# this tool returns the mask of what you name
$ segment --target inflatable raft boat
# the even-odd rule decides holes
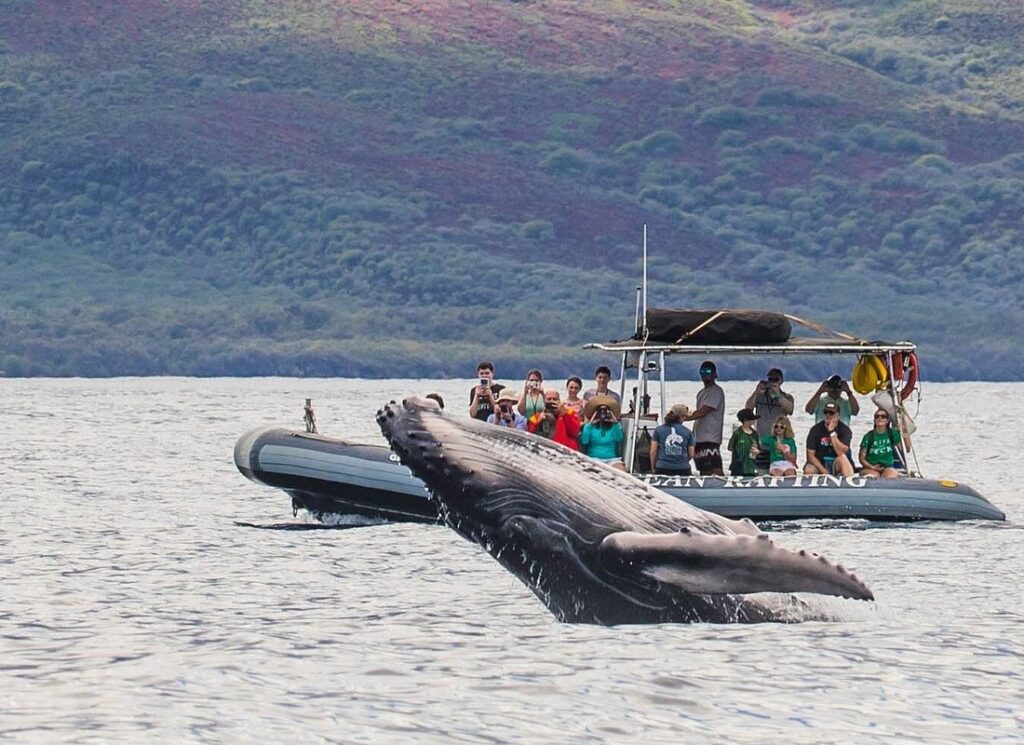
[[[639,479],[695,506],[731,518],[747,517],[758,522],[813,519],[860,519],[898,522],[928,520],[1004,520],[1006,515],[968,485],[948,480],[931,480],[907,475],[894,479],[870,479],[859,476],[727,477],[636,475]],[[439,518],[423,482],[413,476],[386,446],[357,444],[313,434],[271,428],[252,431],[239,439],[233,453],[238,470],[255,482],[282,489],[291,497],[293,510],[304,509],[320,521],[387,522],[436,522]]]

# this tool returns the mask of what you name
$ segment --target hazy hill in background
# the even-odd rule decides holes
[[[1024,376],[1020,329],[1024,321],[1024,19],[1019,2],[916,0],[861,2],[593,2],[501,0],[474,2],[103,0],[0,0],[0,367],[7,375],[234,374],[414,376],[471,375],[477,358],[493,357],[508,377],[538,365],[553,374],[590,371],[599,360],[578,348],[584,342],[626,337],[631,330],[643,223],[650,225],[652,306],[780,308],[862,336],[916,340],[929,378],[1006,379]],[[792,376],[820,371],[803,360],[789,363]]]

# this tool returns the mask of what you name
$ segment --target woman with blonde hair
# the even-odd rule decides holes
[[[769,476],[796,476],[797,449],[794,432],[788,416],[780,415],[774,421],[771,434],[764,436],[761,440],[761,449],[769,453]]]

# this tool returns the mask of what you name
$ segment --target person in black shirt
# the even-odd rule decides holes
[[[822,421],[812,427],[808,434],[806,442],[807,462],[804,469],[804,474],[840,474],[844,476],[852,476],[854,472],[853,464],[849,454],[852,440],[852,430],[840,421],[839,407],[831,401],[824,405]]]
[[[470,390],[470,400],[469,413],[471,417],[485,422],[494,413],[496,399],[499,393],[504,389],[503,385],[493,382],[494,374],[494,364],[489,361],[481,361],[477,367],[478,384]]]

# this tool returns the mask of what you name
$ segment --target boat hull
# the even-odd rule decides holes
[[[747,517],[758,522],[815,519],[862,519],[882,521],[959,520],[1004,520],[1006,515],[968,485],[951,481],[914,478],[882,479],[824,476],[767,477],[686,477],[641,475],[651,485],[704,510],[732,518]],[[437,511],[423,482],[412,475],[385,446],[356,444],[336,439],[279,429],[261,429],[245,434],[236,445],[234,455],[237,468],[252,481],[285,490],[292,498],[293,509],[305,509],[320,520],[337,520],[341,515],[368,521],[411,522],[438,522]]]

